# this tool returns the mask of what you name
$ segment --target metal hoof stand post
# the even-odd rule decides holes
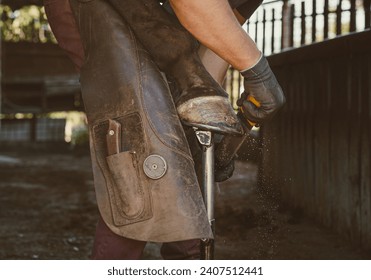
[[[214,172],[214,149],[213,136],[210,131],[206,131],[196,130],[196,135],[200,144],[202,145],[202,168],[203,172],[202,185],[202,191],[205,204],[207,212],[208,218],[212,231],[215,237],[215,229],[214,206],[214,193],[215,189]],[[208,260],[214,259],[214,239],[201,239],[201,259]]]

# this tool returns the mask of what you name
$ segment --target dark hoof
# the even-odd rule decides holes
[[[228,134],[241,135],[243,131],[242,127],[227,97],[221,96],[210,95],[206,96],[195,97],[177,104],[177,108],[178,114],[182,122],[186,125],[205,130],[215,132],[222,134]]]

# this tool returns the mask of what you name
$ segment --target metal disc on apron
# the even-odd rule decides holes
[[[145,160],[143,164],[143,168],[145,173],[149,178],[154,179],[159,179],[164,176],[167,170],[167,165],[165,159],[159,155],[149,155]]]

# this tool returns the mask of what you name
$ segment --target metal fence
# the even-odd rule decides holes
[[[300,46],[333,38],[347,33],[369,29],[371,14],[370,10],[371,0],[266,0],[252,16],[244,27],[266,56]],[[1,37],[7,41],[24,41],[39,42],[56,41],[52,34],[42,7],[30,6],[17,10],[13,10],[8,6],[0,5],[1,23]],[[228,71],[225,87],[231,97],[231,102],[235,106],[235,102],[240,93],[241,79],[238,72],[232,68]]]
[[[371,0],[266,0],[252,16],[245,26],[246,30],[255,40],[262,51],[267,55],[279,52],[283,49],[321,41],[328,38],[332,38],[342,34],[356,31],[360,31],[370,28],[370,8]],[[4,5],[0,5],[1,22],[2,30],[2,38],[8,41],[27,41],[38,42],[55,41],[47,21],[44,8],[35,6],[27,6],[17,10],[13,10],[8,6]]]
[[[255,40],[262,51],[267,55],[280,52],[284,49],[309,44],[348,33],[358,31],[362,31],[370,27],[370,0],[276,0],[272,1],[265,1],[250,19],[246,26],[246,30]]]
[[[244,26],[245,29],[255,41],[262,52],[267,56],[287,50],[333,38],[349,33],[362,31],[370,28],[370,6],[371,0],[267,0],[261,5]],[[238,98],[241,90],[242,82],[239,72],[230,67],[225,82],[225,87],[230,96],[232,104],[236,106],[235,102]]]
[[[5,119],[1,121],[0,138],[0,142],[27,142],[31,141],[36,142],[64,142],[66,121],[65,119],[36,118],[30,119]]]

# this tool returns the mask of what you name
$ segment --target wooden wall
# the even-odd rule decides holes
[[[371,169],[370,165],[371,155],[371,112],[371,30],[349,35],[278,54],[270,57],[270,63],[286,94],[287,104],[274,120],[262,128],[262,141],[261,188],[275,188],[280,191],[282,200],[292,207],[301,209],[319,222],[350,238],[355,243],[371,250]]]
[[[67,56],[57,45],[49,43],[42,44],[38,43],[20,42],[16,43],[8,42],[2,42],[1,65],[2,107],[0,111],[4,113],[15,113],[20,112],[43,113],[52,111],[73,110],[81,110],[79,77],[72,63]]]

